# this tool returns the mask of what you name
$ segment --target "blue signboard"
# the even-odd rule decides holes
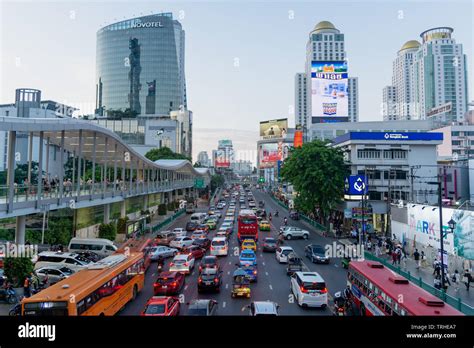
[[[374,140],[397,141],[443,141],[443,133],[435,132],[350,132],[334,139],[334,143],[339,143],[350,140]]]
[[[351,175],[351,176],[345,178],[345,194],[348,195],[362,195],[367,194],[368,190],[367,178],[363,175]]]

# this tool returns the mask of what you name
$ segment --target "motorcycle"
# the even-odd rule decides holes
[[[8,287],[0,289],[0,301],[2,301],[6,302],[10,304],[14,304],[18,302],[17,294],[16,293],[12,286],[8,286]]]
[[[279,216],[279,212],[277,210],[274,214],[275,217],[278,217]]]
[[[348,301],[343,295],[341,291],[335,293],[334,298],[334,315],[337,316],[345,316],[346,314],[347,301]]]
[[[9,316],[21,316],[21,303],[17,303],[11,308],[9,312]]]

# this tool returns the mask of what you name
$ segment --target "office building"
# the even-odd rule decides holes
[[[307,128],[308,113],[307,92],[307,77],[305,73],[297,73],[295,76],[295,124],[304,127],[302,128]]]
[[[251,161],[239,160],[237,161],[236,161],[231,164],[231,168],[235,174],[242,175],[248,175],[252,174],[253,170],[253,166]]]
[[[232,141],[228,139],[219,140],[217,149],[212,151],[213,165],[215,169],[231,169],[231,164],[235,161]]]
[[[382,109],[383,121],[393,121],[398,120],[397,111],[397,105],[396,88],[393,86],[387,86],[383,88],[383,98]]]
[[[210,167],[212,164],[208,154],[206,151],[202,151],[198,153],[197,159],[197,163],[198,163],[202,166],[206,167]]]

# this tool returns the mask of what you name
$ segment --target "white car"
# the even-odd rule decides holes
[[[203,230],[197,230],[191,235],[191,239],[193,240],[198,239],[206,239],[207,237],[207,233]]]
[[[170,264],[169,272],[177,272],[190,273],[194,267],[195,263],[195,259],[193,255],[191,254],[180,254],[175,256]]]
[[[302,228],[296,227],[287,226],[285,227],[280,228],[279,234],[283,235],[285,239],[289,240],[295,238],[299,238],[308,239],[309,237],[309,231],[301,229]]]
[[[173,234],[174,233],[176,237],[185,237],[187,235],[187,231],[183,228],[176,228],[173,230]]]
[[[178,249],[165,246],[156,246],[151,248],[149,252],[150,260],[156,261],[160,258],[164,258],[173,256],[177,254],[178,253]]]
[[[169,243],[169,246],[173,248],[176,248],[181,249],[185,247],[192,245],[193,241],[194,240],[189,237],[178,237]]]
[[[216,237],[223,237],[227,239],[227,235],[228,237],[226,230],[220,230],[216,233]]]
[[[47,277],[49,285],[52,285],[68,277],[73,274],[74,274],[74,270],[64,266],[60,265],[53,265],[51,266],[47,266],[40,268],[35,271],[40,281],[43,282]]]
[[[328,291],[324,279],[316,272],[295,272],[291,277],[291,283],[290,288],[292,293],[295,297],[299,306],[304,307],[319,307],[323,308],[328,306]]]
[[[246,307],[249,309],[249,315],[252,316],[277,316],[279,315],[278,310],[280,306],[277,303],[269,301],[255,301]]]
[[[294,251],[291,247],[287,246],[280,246],[282,247],[278,247],[275,254],[276,256],[276,260],[280,263],[288,263],[288,256],[290,253],[294,253]]]

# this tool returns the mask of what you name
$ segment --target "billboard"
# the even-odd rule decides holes
[[[230,155],[224,150],[216,150],[215,152],[214,163],[214,167],[217,168],[229,168],[230,166]]]
[[[349,117],[348,102],[348,82],[347,63],[339,61],[312,61],[311,72],[311,89],[312,117],[332,118],[337,117]]]
[[[295,148],[300,147],[302,147],[303,143],[303,131],[301,130],[295,130],[294,139],[294,141],[293,145]]]
[[[267,144],[261,144],[260,147],[259,157],[260,161],[260,168],[274,167],[277,162],[282,159],[282,147],[277,143],[269,143]]]
[[[287,134],[288,126],[288,119],[279,119],[260,122],[260,135],[263,139],[280,138],[285,138]]]

